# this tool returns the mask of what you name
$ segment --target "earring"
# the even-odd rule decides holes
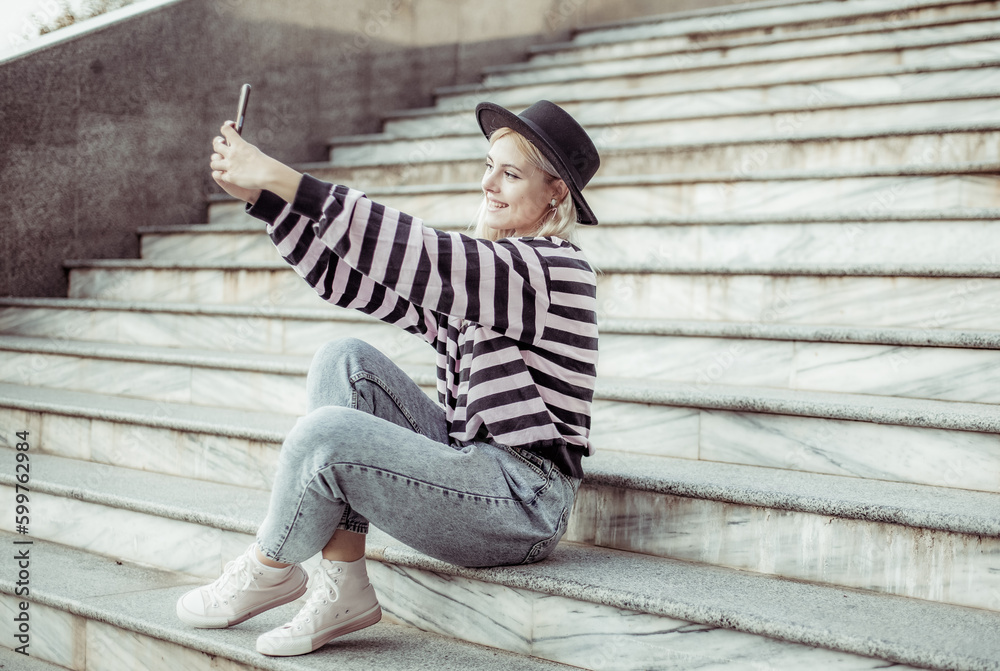
[[[554,197],[550,202],[550,206],[551,208],[555,208],[557,205],[557,201]]]

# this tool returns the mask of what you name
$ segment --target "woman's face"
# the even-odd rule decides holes
[[[482,181],[482,186],[486,199],[486,211],[485,222],[490,228],[502,230],[513,230],[518,234],[530,234],[542,223],[543,217],[550,211],[550,201],[561,196],[559,187],[565,188],[561,180],[551,180],[545,172],[532,166],[518,149],[510,135],[505,135],[494,142],[487,155],[485,172]]]

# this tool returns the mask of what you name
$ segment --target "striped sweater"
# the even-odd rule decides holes
[[[375,203],[357,190],[325,183],[305,174],[292,204],[265,190],[248,212],[267,223],[267,231],[282,257],[327,302],[357,310],[421,336],[436,349],[437,395],[445,410],[451,439],[464,442],[488,436],[500,443],[527,449],[551,459],[567,474],[581,478],[580,456],[593,453],[589,440],[591,409],[597,364],[596,276],[578,248],[556,237],[510,238],[495,242],[432,229],[414,217]]]

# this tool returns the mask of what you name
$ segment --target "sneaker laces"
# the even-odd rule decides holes
[[[340,591],[338,583],[338,578],[331,576],[329,572],[321,566],[315,570],[313,577],[314,585],[306,602],[290,623],[286,627],[300,629],[305,623],[310,622],[313,614],[320,614],[319,606],[339,601]],[[337,566],[336,574],[342,573],[343,569]]]
[[[209,585],[205,587],[205,591],[212,597],[212,607],[218,607],[220,599],[224,604],[228,604],[228,598],[235,598],[240,591],[245,591],[256,579],[252,569],[252,563],[250,553],[254,548],[250,548],[247,552],[236,559],[227,563],[221,576]]]

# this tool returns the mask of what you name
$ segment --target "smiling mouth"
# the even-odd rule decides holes
[[[488,209],[491,211],[498,211],[509,206],[504,203],[499,203],[501,202],[490,200],[492,199],[487,199]]]

